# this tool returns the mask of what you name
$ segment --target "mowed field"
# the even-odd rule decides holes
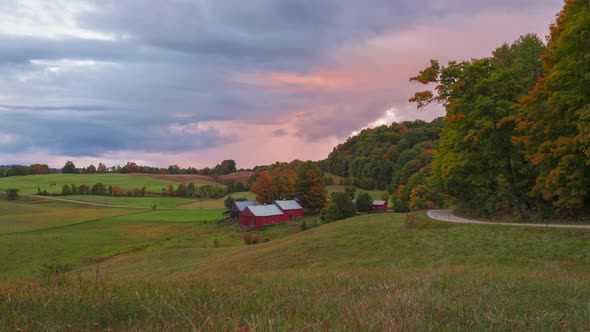
[[[41,272],[45,264],[80,266],[128,252],[143,251],[158,251],[173,248],[198,248],[239,246],[243,245],[243,235],[235,222],[218,222],[226,218],[222,213],[224,209],[194,210],[163,210],[149,211],[95,207],[76,204],[50,201],[43,203],[33,200],[11,202],[0,199],[0,263],[0,280],[21,277],[32,277]],[[296,226],[281,225],[275,228],[256,232],[261,238],[270,240],[287,236],[289,229]]]
[[[384,191],[378,190],[366,190],[357,188],[356,191],[355,195],[359,196],[357,195],[360,193],[365,192],[369,193],[373,200],[381,200],[381,197]],[[328,185],[330,186],[326,186],[326,187],[328,194],[330,194],[334,192],[344,192],[347,186],[341,185]]]
[[[470,330],[493,329],[544,330],[551,329],[590,330],[590,231],[452,224],[430,220],[423,214],[370,214],[328,224],[302,232],[294,225],[280,225],[249,234],[268,238],[269,242],[245,246],[235,224],[206,221],[218,216],[211,211],[203,211],[202,221],[190,221],[184,211],[150,211],[111,217],[56,229],[0,236],[1,275],[6,280],[0,283],[0,326],[4,329],[73,329],[262,330]],[[34,276],[41,263],[74,264],[75,270],[65,275],[18,281],[17,277]]]
[[[106,187],[111,186],[118,186],[123,189],[130,189],[146,187],[147,191],[156,193],[160,193],[162,189],[171,184],[175,187],[179,184],[175,181],[169,180],[169,181],[140,176],[135,176],[123,174],[49,174],[45,175],[16,176],[0,178],[0,192],[10,188],[15,188],[19,189],[21,193],[29,194],[33,194],[37,193],[37,187],[50,193],[61,193],[63,185],[74,185],[79,186],[83,184],[91,186],[97,183],[103,183]]]

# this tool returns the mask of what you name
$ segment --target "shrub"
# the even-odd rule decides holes
[[[304,220],[300,225],[300,230],[303,231],[307,230],[308,229],[307,224]]]
[[[20,190],[13,188],[6,190],[6,196],[7,200],[16,200],[19,198],[18,191]]]
[[[263,238],[259,236],[251,234],[245,234],[243,238],[244,242],[246,245],[250,245],[257,244],[263,242]]]
[[[71,190],[69,185],[63,185],[62,190],[62,195],[72,195]]]

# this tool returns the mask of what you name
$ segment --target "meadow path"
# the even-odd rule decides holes
[[[473,220],[467,219],[454,215],[453,210],[431,210],[427,211],[428,218],[429,217],[436,220],[449,222],[471,224],[494,225],[520,226],[529,227],[548,227],[557,228],[580,229],[590,229],[590,225],[582,225],[560,224],[548,224],[526,223],[518,223],[496,222],[492,222]]]
[[[19,194],[19,196],[30,197],[40,199],[59,201],[64,202],[82,205],[95,206],[99,207],[116,208],[125,209],[148,210],[152,210],[152,207],[125,206],[121,205],[116,205],[96,203],[86,202],[74,200],[65,199],[51,196],[43,196],[27,194]],[[157,210],[193,210],[188,208],[162,208],[158,207]],[[1,193],[5,192],[0,192]]]

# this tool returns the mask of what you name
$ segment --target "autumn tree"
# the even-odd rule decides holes
[[[275,197],[273,187],[273,179],[270,171],[266,170],[261,172],[251,187],[251,191],[256,194],[256,198],[257,202],[262,203],[272,203]]]
[[[523,111],[517,127],[521,132],[517,140],[523,144],[526,157],[535,165],[539,173],[534,186],[534,192],[541,195],[543,199],[558,208],[580,208],[590,206],[590,17],[590,6],[587,0],[567,0],[555,23],[551,26],[547,49],[542,57],[543,65],[543,74],[532,90],[521,102]]]
[[[323,180],[323,172],[316,163],[310,161],[302,163],[299,167],[297,181],[297,196],[301,201],[302,205],[310,214],[317,213],[326,205],[326,196],[327,194]]]
[[[100,162],[97,167],[96,172],[102,174],[102,173],[106,173],[107,172],[107,168],[104,163]]]
[[[418,92],[410,100],[422,108],[431,103],[440,103],[446,108],[445,127],[441,134],[441,142],[433,164],[433,173],[435,182],[444,191],[455,197],[459,205],[470,210],[495,214],[499,208],[513,210],[525,205],[530,205],[528,193],[534,179],[534,169],[530,163],[526,162],[511,139],[515,135],[516,117],[519,111],[518,100],[525,95],[534,84],[541,71],[540,56],[545,47],[537,36],[527,34],[511,45],[506,44],[495,50],[492,57],[460,62],[450,61],[447,66],[442,66],[433,59],[431,65],[410,80],[425,84],[435,84],[434,90]],[[416,200],[425,192],[423,187],[416,189],[414,207],[423,207],[422,201]],[[411,191],[402,196],[411,196]]]

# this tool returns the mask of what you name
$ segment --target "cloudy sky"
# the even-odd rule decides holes
[[[39,162],[60,168],[66,160],[73,160],[79,167],[102,161],[111,166],[133,160],[141,164],[166,167],[172,163],[197,167],[213,166],[223,159],[235,159],[239,167],[298,159],[324,159],[335,145],[360,129],[378,124],[419,118],[427,121],[444,114],[436,107],[418,113],[407,100],[418,87],[407,80],[428,64],[431,58],[447,61],[487,56],[496,47],[529,32],[543,36],[562,5],[562,0],[250,0],[99,0],[93,1],[45,0],[1,0],[0,5],[0,164],[27,164]]]

